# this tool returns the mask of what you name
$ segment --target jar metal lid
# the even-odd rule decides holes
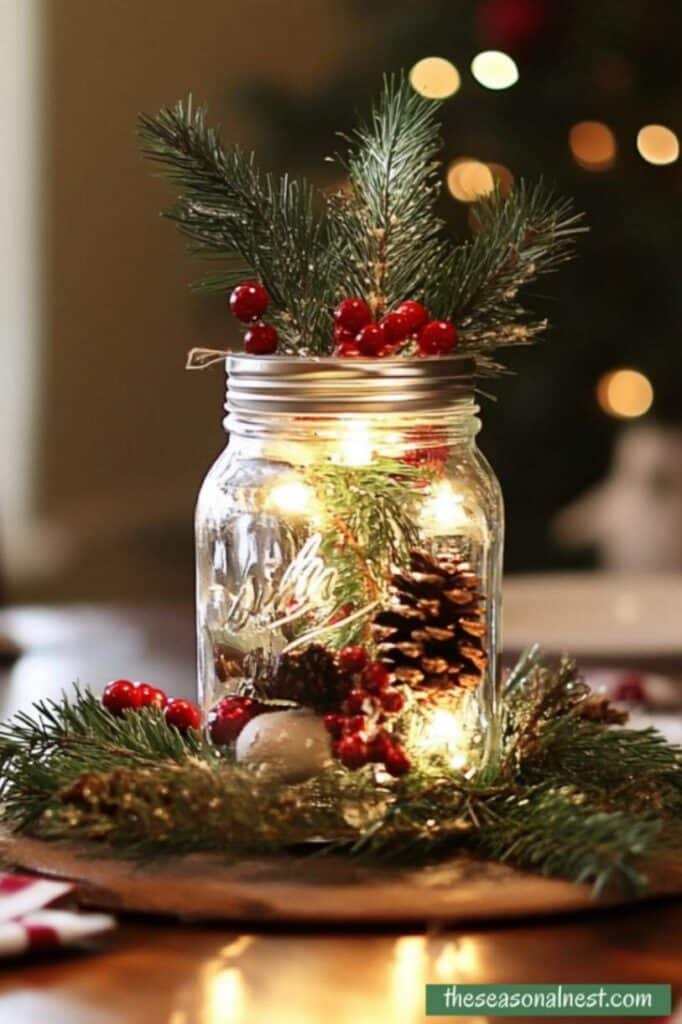
[[[253,413],[291,414],[321,416],[348,414],[406,413],[443,408],[457,401],[473,397],[475,361],[467,356],[444,356],[408,359],[366,359],[350,358],[229,355],[226,361],[228,380],[226,408],[229,414],[238,416]]]

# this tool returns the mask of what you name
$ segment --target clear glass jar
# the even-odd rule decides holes
[[[462,770],[495,749],[503,508],[498,480],[475,443],[478,430],[471,361],[460,357],[382,360],[229,356],[226,426],[230,441],[203,481],[196,513],[198,666],[199,695],[217,743],[233,742],[246,720],[250,727],[248,744],[236,739],[237,757],[256,762],[273,759],[273,750],[252,725],[288,721],[294,729],[279,729],[280,740],[316,749],[296,777],[308,775],[318,760],[358,767],[370,761],[398,776],[420,757],[443,757]],[[406,757],[382,758],[381,751],[398,747]]]

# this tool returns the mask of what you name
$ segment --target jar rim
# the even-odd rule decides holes
[[[232,354],[226,358],[227,384],[227,412],[233,415],[256,413],[315,415],[397,413],[408,413],[446,408],[450,405],[473,397],[475,374],[475,360],[461,355],[418,358],[366,359],[323,356],[260,356]]]

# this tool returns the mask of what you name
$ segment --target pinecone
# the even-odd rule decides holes
[[[259,684],[259,694],[270,700],[289,700],[321,713],[337,709],[353,686],[352,675],[341,670],[333,653],[318,643],[281,656],[273,676]]]
[[[393,671],[396,681],[413,688],[418,699],[436,699],[446,691],[457,688],[469,690],[479,686],[488,662],[484,644],[486,629],[479,579],[467,562],[435,558],[422,551],[412,551],[410,557],[410,569],[395,574],[390,583],[391,604],[374,615],[373,628],[379,656]]]

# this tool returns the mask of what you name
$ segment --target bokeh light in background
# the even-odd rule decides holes
[[[491,193],[495,185],[498,185],[501,195],[506,197],[511,192],[514,180],[512,172],[504,165],[497,163],[487,163],[468,157],[459,157],[450,164],[446,176],[446,181],[448,189],[453,198],[466,203],[473,202]]]
[[[500,51],[492,50],[479,53],[474,58],[471,64],[471,71],[474,77],[480,84],[489,89],[498,90],[509,88],[518,81],[519,75],[517,65],[510,56]]]
[[[603,171],[612,167],[615,161],[617,146],[615,137],[611,129],[604,123],[597,121],[582,121],[572,126],[569,132],[569,146],[572,154],[577,164],[584,169],[591,171]]]
[[[463,157],[457,159],[450,164],[447,173],[447,187],[453,197],[463,202],[472,202],[492,192],[494,185],[494,177],[490,168],[483,162],[471,158]]]
[[[416,63],[412,68],[409,75],[410,83],[416,92],[428,99],[444,99],[455,94],[460,87],[461,79],[458,70],[451,62],[439,57],[427,57]]]
[[[652,124],[641,128],[637,135],[637,149],[644,160],[655,165],[665,165],[673,163],[678,159],[680,150],[678,138],[672,130],[662,125]]]
[[[627,419],[637,418],[647,413],[653,404],[654,393],[651,383],[645,375],[635,369],[623,368],[609,372],[600,378],[597,388],[597,398],[600,406],[605,413],[616,418]]]

